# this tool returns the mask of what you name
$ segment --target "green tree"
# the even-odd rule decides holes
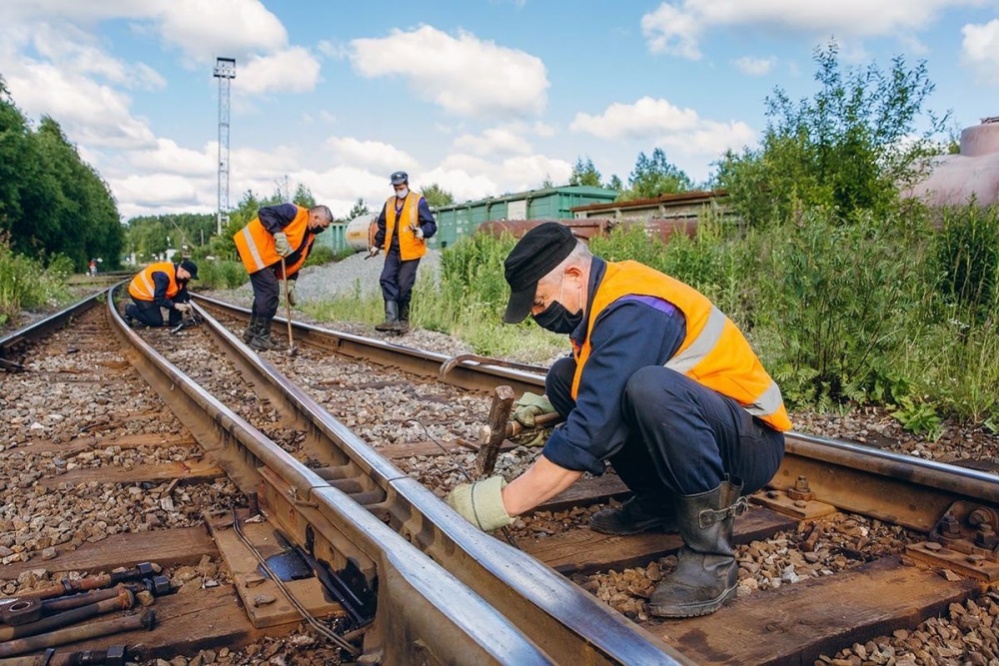
[[[613,174],[606,187],[617,192],[621,192],[624,188],[624,184],[623,183],[617,174]]]
[[[370,211],[363,199],[359,197],[348,214],[347,220],[352,220],[360,216],[368,214]]]
[[[601,187],[601,175],[589,157],[584,161],[583,157],[579,157],[572,171],[569,181],[569,186],[586,186]]]
[[[422,189],[421,193],[424,197],[430,207],[437,207],[446,206],[454,203],[454,198],[452,194],[442,188],[437,183],[433,183]]]
[[[623,201],[646,198],[651,198],[666,194],[672,194],[688,191],[694,188],[694,184],[684,171],[667,161],[666,155],[662,149],[655,148],[650,158],[644,152],[640,152],[634,169],[629,178],[629,188],[620,192],[618,199]]]
[[[547,174],[541,185],[539,189],[550,189],[554,187],[554,184],[550,176]]]
[[[820,87],[812,99],[802,99],[795,105],[780,87],[766,101],[767,126],[759,149],[745,148],[742,153],[727,152],[719,164],[718,184],[729,191],[733,204],[748,224],[758,224],[790,219],[799,210],[815,206],[826,206],[845,216],[859,208],[883,214],[897,203],[899,190],[918,179],[927,167],[926,156],[935,152],[936,145],[930,138],[943,131],[946,120],[922,109],[933,89],[923,60],[910,70],[901,56],[894,58],[889,72],[883,72],[873,63],[866,68],[841,71],[836,44],[831,43],[824,49],[817,49],[813,57],[818,66],[815,78]],[[926,114],[926,129],[919,133],[916,121]]]
[[[292,200],[292,202],[302,207],[311,208],[317,205],[317,203],[310,189],[303,184],[299,182]]]

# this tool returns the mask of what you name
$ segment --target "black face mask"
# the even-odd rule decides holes
[[[570,334],[579,326],[583,318],[583,311],[581,310],[574,314],[570,314],[566,308],[558,301],[553,301],[547,308],[533,317],[537,324],[543,328],[552,332],[562,334]]]

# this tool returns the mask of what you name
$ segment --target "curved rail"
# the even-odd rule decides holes
[[[410,478],[322,408],[316,401],[298,388],[203,309],[204,321],[242,373],[261,392],[274,395],[308,427],[307,440],[326,448],[339,463],[314,471],[337,486],[347,489],[370,511],[385,518],[389,524],[412,543],[440,563],[493,606],[558,663],[686,663],[684,657],[538,560],[474,528],[420,483]],[[297,486],[296,495],[308,502],[326,483],[318,487]],[[427,353],[402,348],[412,358]],[[271,495],[272,503],[280,499]]]
[[[302,515],[309,520],[293,533],[297,537],[309,530],[311,554],[321,561],[353,562],[378,581],[378,603],[373,627],[365,636],[376,635],[385,663],[426,663],[428,655],[444,663],[548,664],[553,662],[548,655],[461,581],[410,544],[347,495],[303,465],[181,372],[126,325],[114,307],[113,290],[108,291],[108,316],[119,336],[131,347],[126,353],[133,365],[186,425],[202,446],[244,491],[251,492],[265,484],[268,476],[292,489],[309,488],[308,493],[287,492],[288,504],[307,510]],[[424,652],[411,650],[415,638],[423,642]]]

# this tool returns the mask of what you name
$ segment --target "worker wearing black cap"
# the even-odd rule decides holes
[[[409,190],[407,173],[398,170],[389,177],[395,193],[388,198],[377,220],[377,228],[369,257],[385,250],[386,256],[380,280],[385,307],[385,321],[374,328],[379,331],[405,334],[409,328],[409,314],[412,289],[416,280],[416,274],[420,259],[426,252],[426,241],[436,233],[437,227],[427,202],[421,194]]]
[[[190,310],[190,298],[186,288],[189,279],[197,279],[197,265],[188,258],[176,264],[171,262],[160,262],[149,265],[134,277],[129,286],[129,293],[134,303],[125,306],[125,321],[131,326],[137,323],[151,327],[174,326],[181,322],[183,312]],[[161,308],[169,310],[168,321],[164,322]]]
[[[704,296],[686,284],[634,261],[607,262],[595,256],[560,223],[544,223],[525,234],[505,261],[505,276],[512,292],[503,320],[508,323],[520,322],[530,313],[541,327],[570,336],[574,353],[552,365],[546,377],[546,394],[515,412],[515,419],[556,410],[566,421],[552,432],[535,464],[508,485],[498,476],[454,489],[447,499],[463,516],[486,531],[506,525],[516,516],[561,493],[586,472],[601,475],[607,460],[635,495],[621,507],[596,512],[589,524],[595,531],[621,535],[653,530],[679,532],[685,544],[679,552],[677,569],[659,584],[649,602],[650,613],[662,617],[685,617],[712,613],[736,593],[737,571],[732,542],[733,519],[745,506],[744,496],[764,486],[776,472],[784,454],[784,431],[791,427],[779,391],[736,326]]]

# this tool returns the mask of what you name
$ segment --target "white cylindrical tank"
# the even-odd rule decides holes
[[[1000,191],[1000,127],[996,117],[986,119],[979,125],[964,129],[960,135],[959,154],[938,156],[931,160],[929,174],[906,194],[922,199],[931,206],[942,207],[968,204],[973,196],[978,204],[984,206],[998,203]]]
[[[363,214],[349,221],[345,229],[345,242],[348,247],[356,251],[367,251],[373,242],[378,215],[376,214]]]

